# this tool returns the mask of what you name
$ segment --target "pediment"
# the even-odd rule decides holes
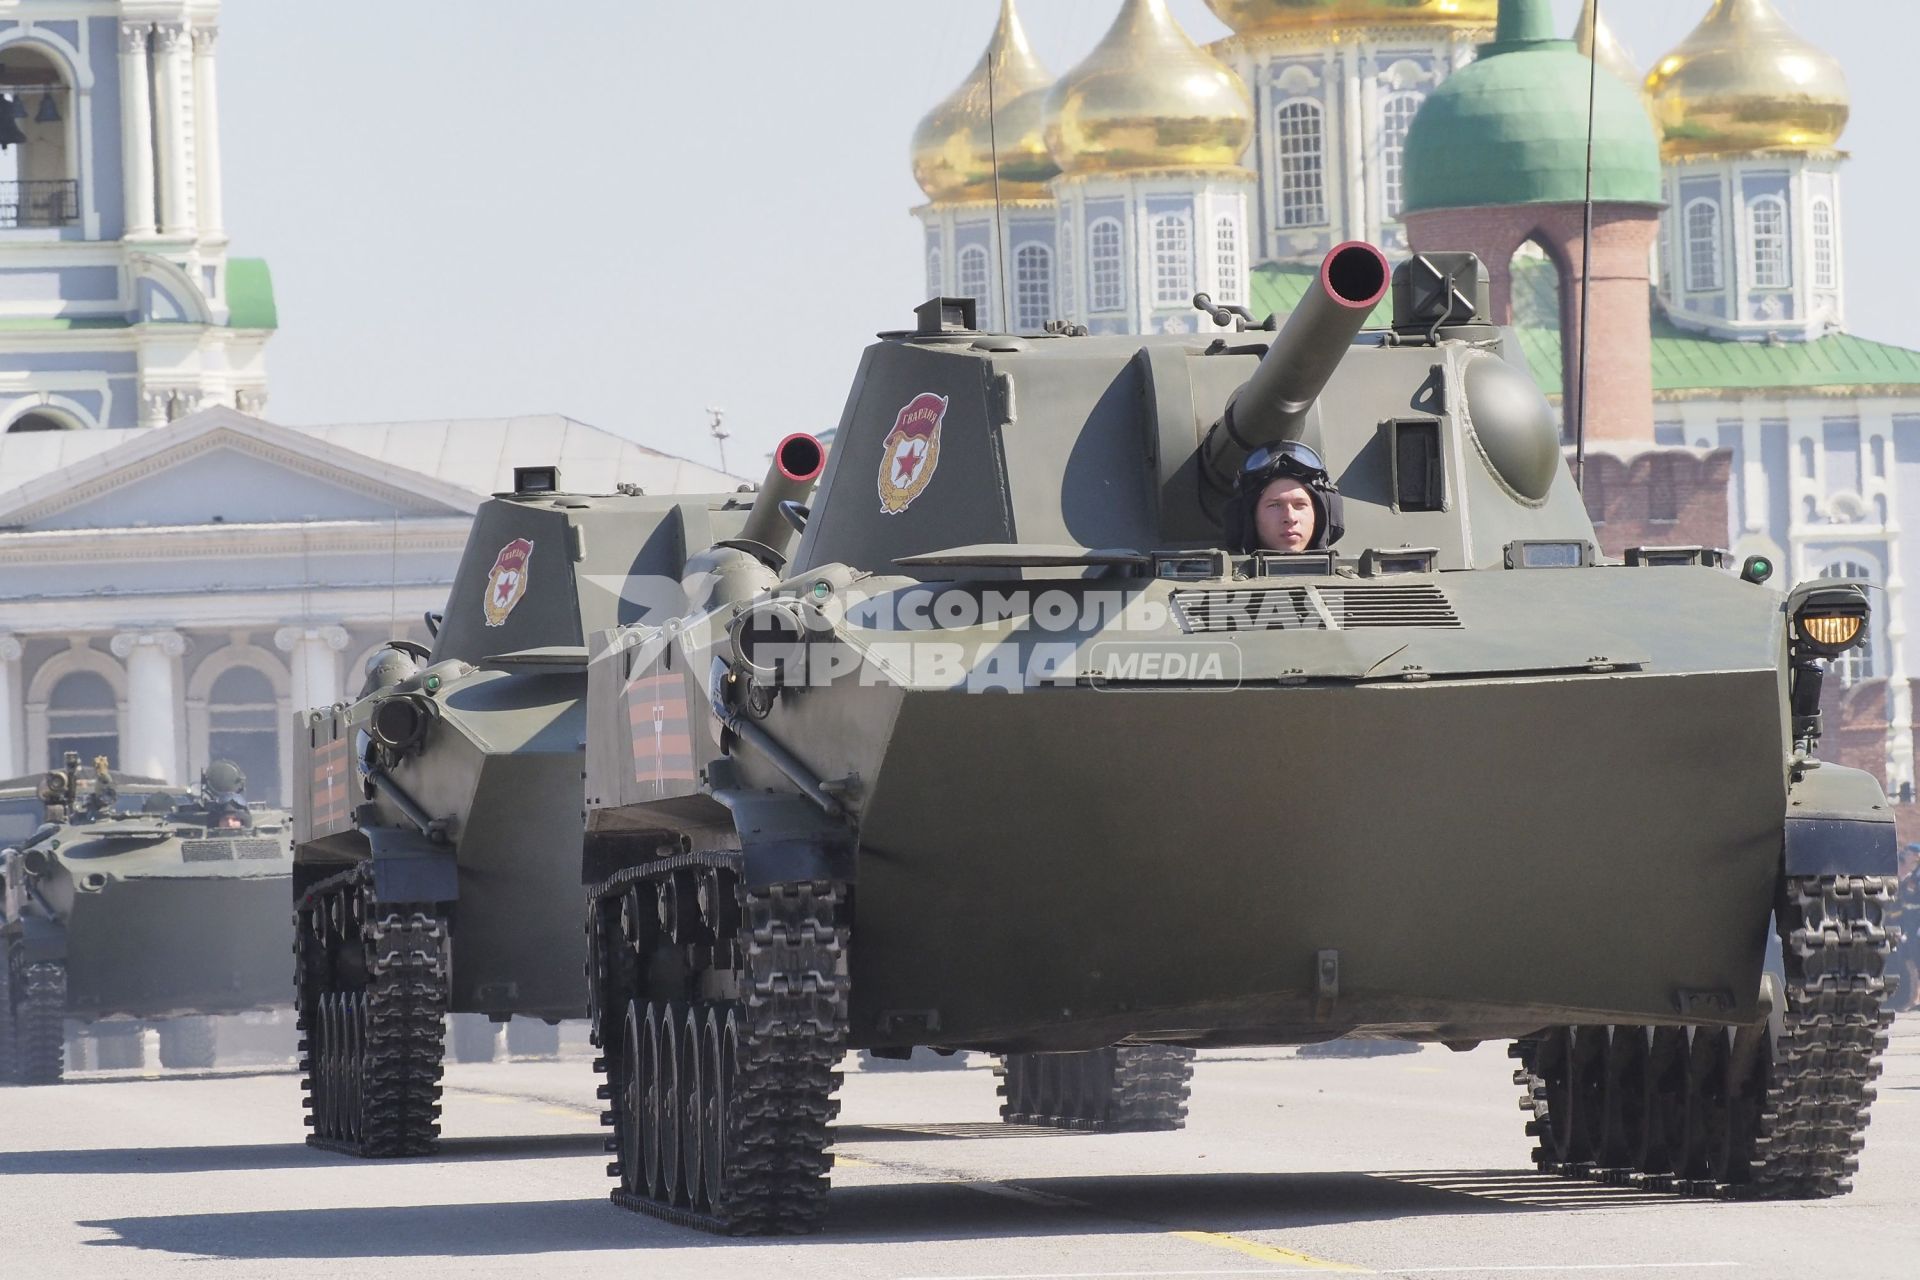
[[[384,520],[473,513],[478,497],[447,483],[227,409],[210,409],[163,427],[127,432],[128,442],[0,495],[0,525],[33,530]]]

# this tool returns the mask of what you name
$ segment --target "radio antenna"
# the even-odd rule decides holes
[[[987,57],[987,85],[988,89],[990,157],[993,171],[994,227],[992,238],[996,256],[996,277],[999,281],[1002,318],[1001,332],[1011,332],[1008,296],[1012,285],[1007,275],[1007,262],[1005,248],[1006,229],[1002,205],[997,140],[996,82],[997,74],[995,49],[990,48]]]
[[[1600,50],[1597,35],[1601,0],[1591,0],[1587,36],[1589,55],[1589,93],[1587,127],[1583,225],[1579,348],[1577,362],[1574,477],[1577,490],[1584,491],[1585,432],[1588,401],[1588,373],[1590,338],[1592,242],[1594,231],[1595,210],[1593,189],[1595,104]]]

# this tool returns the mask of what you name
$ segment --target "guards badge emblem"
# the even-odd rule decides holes
[[[502,548],[487,576],[483,606],[486,625],[494,627],[503,625],[528,590],[528,572],[533,543],[526,539],[515,539]]]
[[[949,402],[947,397],[928,392],[917,395],[897,413],[895,425],[884,439],[878,477],[878,488],[883,514],[902,513],[925,490],[933,475],[939,458],[941,426]]]

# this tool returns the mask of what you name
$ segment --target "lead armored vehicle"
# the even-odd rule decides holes
[[[294,904],[301,1059],[312,1144],[367,1157],[423,1155],[436,1145],[446,1014],[556,1021],[585,1014],[585,950],[580,930],[582,769],[588,635],[678,610],[678,573],[688,553],[729,535],[743,521],[750,498],[565,494],[550,467],[518,469],[515,490],[481,505],[430,649],[399,640],[373,657],[355,702],[310,710],[296,727]],[[477,1029],[472,1056],[491,1057],[495,1038],[486,1023],[462,1018],[455,1038]],[[527,1051],[557,1047],[557,1037],[537,1038]]]
[[[806,1231],[822,1219],[837,1063],[846,1049],[966,1048],[1005,1055],[1007,1119],[1090,1129],[1179,1124],[1193,1048],[1316,1043],[1344,1035],[1448,1043],[1514,1040],[1543,1166],[1736,1194],[1814,1196],[1846,1189],[1883,1040],[1894,827],[1873,779],[1815,758],[1821,664],[1866,634],[1867,600],[1858,587],[1824,582],[1782,595],[1711,547],[1645,547],[1607,563],[1562,454],[1556,416],[1485,309],[1486,271],[1470,254],[1416,256],[1393,273],[1371,246],[1340,246],[1285,326],[1162,338],[977,333],[969,302],[937,301],[865,353],[817,495],[769,486],[740,536],[690,561],[686,617],[613,634],[590,675],[586,844],[593,1003],[618,1203],[714,1230]],[[1345,528],[1332,547],[1279,553],[1248,545],[1240,473],[1304,446],[1324,460],[1322,520]],[[1784,943],[1781,977],[1762,982],[1769,933]],[[1391,290],[1391,326],[1362,325]]]
[[[163,1066],[212,1067],[216,1051],[213,1017],[281,1008],[291,1003],[284,962],[292,940],[283,905],[292,861],[286,812],[249,806],[229,795],[238,785],[193,793],[149,779],[115,779],[100,758],[87,776],[70,753],[63,768],[34,781],[30,796],[11,786],[0,788],[0,812],[16,821],[0,860],[5,905],[0,917],[0,1083],[55,1084],[65,1069],[64,1023],[74,1021],[93,1031],[101,1047],[137,1048],[140,1023],[158,1022]],[[38,816],[40,823],[22,837],[19,819]],[[235,768],[218,761],[207,772],[214,779]],[[101,1065],[139,1065],[137,1058]]]

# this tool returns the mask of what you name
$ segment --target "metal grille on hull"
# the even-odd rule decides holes
[[[1350,586],[1344,584],[1212,590],[1185,590],[1173,592],[1173,604],[1183,629],[1190,634],[1266,630],[1348,630],[1390,628],[1458,629],[1463,626],[1440,588],[1426,584]]]
[[[182,841],[182,860],[188,862],[199,862],[225,860],[232,860],[234,854],[232,841],[220,839],[196,839]]]

